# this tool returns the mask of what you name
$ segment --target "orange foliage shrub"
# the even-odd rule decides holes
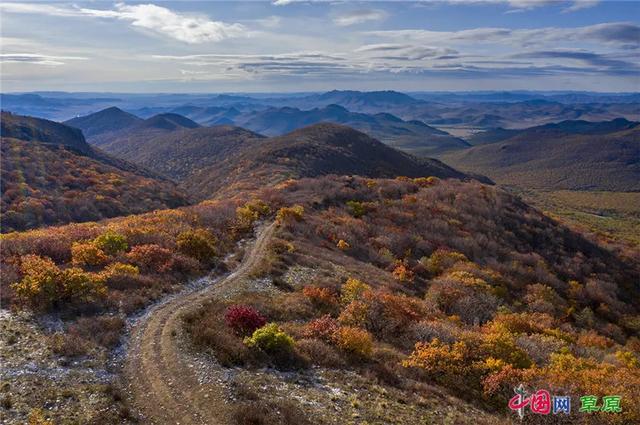
[[[348,327],[339,327],[334,333],[333,337],[336,344],[342,350],[360,357],[370,357],[373,347],[373,339],[370,333],[363,329],[356,327]]]
[[[350,248],[350,246],[345,240],[341,239],[340,239],[336,245],[340,250],[346,250]]]
[[[346,306],[341,313],[338,320],[341,324],[351,326],[366,326],[368,321],[369,311],[369,305],[361,301],[355,300]]]
[[[171,270],[174,264],[172,253],[169,249],[164,248],[154,244],[149,244],[145,245],[134,246],[127,255],[128,260],[142,269],[146,271],[161,273]]]
[[[413,352],[402,363],[403,366],[409,368],[413,367],[421,369],[432,375],[437,376],[465,373],[470,365],[466,362],[468,355],[468,348],[464,342],[457,342],[453,344],[449,344],[441,343],[437,338],[429,343],[417,342]]]
[[[18,298],[37,309],[48,309],[66,302],[75,304],[93,302],[102,297],[106,294],[106,288],[101,276],[84,272],[81,268],[74,268],[61,269],[50,259],[32,255],[26,255],[21,258],[21,271],[23,276],[22,280],[12,285]]]
[[[323,310],[332,309],[338,306],[338,300],[334,292],[329,289],[329,288],[313,286],[305,286],[303,289],[303,293],[310,301],[316,308]]]
[[[72,261],[74,265],[89,266],[100,266],[104,264],[108,261],[108,258],[104,251],[97,246],[92,242],[74,242],[71,247]]]
[[[414,274],[412,270],[408,266],[406,261],[397,260],[394,269],[392,273],[394,278],[402,282],[413,282],[414,278]]]

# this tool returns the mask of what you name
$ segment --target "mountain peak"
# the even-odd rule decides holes
[[[193,121],[181,115],[174,113],[162,113],[153,116],[144,121],[141,127],[150,128],[155,128],[167,130],[174,130],[180,128],[197,128],[201,126]]]
[[[130,127],[142,122],[142,119],[134,115],[124,111],[117,107],[113,106],[85,116],[74,118],[64,122],[64,124],[81,129],[86,137],[90,138],[98,135],[115,131]]]

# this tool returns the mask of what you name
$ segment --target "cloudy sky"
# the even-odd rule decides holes
[[[333,89],[460,90],[528,89],[550,90],[640,91],[640,2],[599,0],[459,0],[408,2],[304,1],[288,0],[223,2],[217,1],[89,2],[0,2],[2,92],[41,90],[155,92],[219,92],[316,91]]]

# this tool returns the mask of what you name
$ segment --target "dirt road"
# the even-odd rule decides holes
[[[222,294],[248,275],[262,259],[276,227],[273,223],[260,229],[254,243],[247,250],[243,259],[236,271],[198,291],[176,297],[152,309],[146,317],[137,324],[131,336],[130,347],[125,363],[124,374],[133,398],[133,405],[143,414],[145,423],[164,424],[224,424],[229,422],[229,410],[223,401],[225,396],[218,385],[200,383],[192,365],[186,360],[177,336],[180,332],[180,316],[189,309],[218,294]]]

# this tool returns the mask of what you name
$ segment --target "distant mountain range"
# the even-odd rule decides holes
[[[122,144],[131,145],[134,138],[143,144],[150,136],[182,129],[199,127],[196,120],[204,125],[236,125],[267,136],[282,135],[297,129],[317,123],[328,122],[347,125],[364,132],[393,147],[418,155],[427,156],[448,151],[467,148],[469,144],[463,140],[418,121],[405,121],[388,113],[367,114],[350,112],[346,108],[336,105],[304,111],[291,107],[273,108],[243,113],[235,108],[185,106],[173,109],[169,112],[155,115],[145,120],[114,107],[83,117],[75,118],[64,123],[80,128],[88,137],[90,142],[114,154],[121,154],[123,150],[116,145]]]
[[[172,208],[187,204],[187,199],[177,189],[175,184],[138,166],[110,156],[86,143],[80,130],[55,122],[3,112],[1,117],[2,177],[2,231],[22,230],[46,225],[95,220],[108,217],[139,213],[155,209]]]
[[[0,99],[5,110],[52,119],[62,120],[99,111],[110,106],[116,106],[144,118],[161,113],[173,111],[188,117],[202,125],[227,124],[238,123],[235,118],[238,113],[258,112],[268,108],[290,107],[304,110],[321,109],[333,104],[339,105],[353,112],[372,114],[389,113],[406,120],[419,120],[431,126],[450,127],[493,128],[497,127],[522,128],[567,120],[603,121],[621,117],[631,120],[640,120],[640,93],[546,92],[499,91],[487,92],[422,92],[406,94],[394,91],[379,91],[365,92],[349,90],[335,90],[324,93],[289,95],[275,93],[271,94],[232,95],[226,94],[162,94],[60,93],[50,92],[19,94],[1,94]],[[210,109],[201,117],[192,116],[189,108]]]
[[[453,148],[465,148],[470,146],[463,141],[419,122],[406,122],[389,114],[368,115],[350,112],[342,107],[334,105],[325,108],[307,111],[291,108],[270,108],[260,112],[236,115],[236,119],[242,118],[247,128],[278,137],[266,138],[260,134],[240,127],[227,125],[194,128],[195,122],[183,117],[179,119],[173,112],[158,115],[145,119],[131,120],[131,114],[111,109],[68,121],[94,136],[88,140],[113,155],[129,160],[178,181],[197,197],[204,198],[229,185],[240,184],[249,187],[251,182],[278,181],[286,177],[308,177],[327,174],[355,174],[373,177],[428,176],[468,178],[467,176],[448,167],[436,160],[420,159],[389,147],[375,139],[349,127],[327,123],[323,121],[341,121],[369,129],[370,133],[397,134],[396,144],[412,142],[423,150],[442,151]],[[204,120],[211,120],[211,114],[220,115],[221,109],[184,107],[176,110]],[[173,117],[172,122],[181,123],[175,129],[156,124],[168,116]]]
[[[474,142],[478,145],[463,151],[446,153],[440,157],[447,163],[460,169],[486,175],[499,183],[539,189],[605,190],[620,191],[640,191],[640,123],[617,119],[608,122],[592,123],[581,121],[568,121],[521,130],[508,130],[500,129],[476,135]]]

